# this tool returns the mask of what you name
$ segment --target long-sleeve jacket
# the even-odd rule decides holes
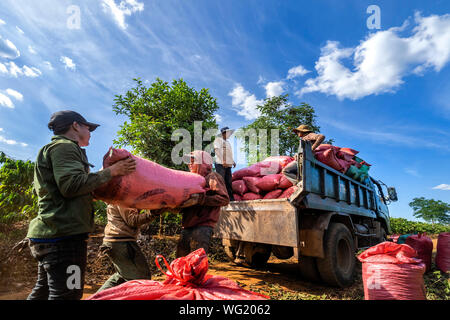
[[[215,172],[210,172],[205,178],[207,191],[203,197],[201,197],[198,204],[194,206],[185,208],[181,210],[182,216],[182,224],[183,228],[188,228],[196,226],[207,226],[214,227],[219,218],[221,207],[229,204],[229,198],[225,183],[221,175]]]
[[[92,232],[94,228],[93,201],[92,191],[111,179],[110,170],[104,170],[94,173],[90,173],[88,160],[84,149],[80,148],[77,142],[61,135],[53,136],[51,142],[43,147],[38,154],[34,171],[34,189],[38,197],[38,215],[30,222],[27,237],[32,238],[50,239],[75,235]]]
[[[105,228],[104,235],[104,240],[109,242],[130,241],[136,241],[140,226],[149,222],[154,219],[150,212],[140,213],[137,209],[129,208],[125,208],[115,205],[108,204],[107,209],[107,218],[108,222]]]

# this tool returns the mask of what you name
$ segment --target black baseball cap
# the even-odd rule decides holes
[[[48,124],[48,128],[53,131],[57,131],[70,125],[75,122],[85,125],[89,127],[89,131],[93,131],[100,125],[86,121],[86,119],[78,113],[74,111],[68,110],[63,110],[65,111],[60,111],[53,113]]]

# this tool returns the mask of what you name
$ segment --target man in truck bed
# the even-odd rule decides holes
[[[324,141],[325,137],[324,135],[314,133],[311,128],[307,125],[300,125],[300,126],[292,130],[301,140],[308,141],[312,143],[312,152]],[[295,185],[298,183],[297,177],[298,165],[297,159],[298,155],[295,156],[296,161],[291,162],[284,168],[282,172],[286,177],[289,180]]]

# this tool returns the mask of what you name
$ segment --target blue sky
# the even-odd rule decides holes
[[[220,106],[218,113],[219,125],[238,128],[249,123],[257,114],[255,105],[273,94],[289,93],[291,104],[306,102],[315,108],[322,133],[335,140],[336,145],[360,150],[360,156],[372,165],[371,175],[398,189],[399,201],[390,206],[391,216],[414,219],[408,204],[414,197],[422,196],[450,202],[450,1],[244,1],[180,0],[148,1],[138,0],[60,1],[2,0],[0,4],[0,149],[15,158],[34,160],[39,149],[51,139],[51,133],[46,126],[51,113],[64,109],[77,110],[89,120],[102,124],[94,133],[87,151],[90,161],[100,168],[102,157],[116,136],[119,126],[125,119],[114,114],[112,110],[114,95],[124,93],[133,85],[132,78],[139,77],[150,83],[159,77],[167,81],[181,77],[197,89],[208,87]],[[371,4],[380,8],[380,29],[369,29],[367,21],[373,14],[366,11]]]

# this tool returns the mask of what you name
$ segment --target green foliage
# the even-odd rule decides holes
[[[9,223],[25,219],[32,218],[37,215],[37,197],[33,190],[34,163],[30,161],[15,160],[8,157],[2,152],[0,152],[0,222]]]
[[[418,198],[414,198],[412,202],[409,203],[409,205],[414,211],[413,215],[418,218],[421,218],[434,224],[436,222],[443,223],[447,224],[450,223],[450,204],[444,202],[439,200],[437,201],[433,199],[426,199],[423,197]]]
[[[391,228],[393,234],[402,234],[417,233],[438,234],[444,232],[450,232],[450,226],[442,224],[431,224],[427,223],[410,221],[406,219],[402,218],[390,218]]]
[[[450,274],[441,272],[441,271],[432,269],[434,270],[425,274],[424,277],[425,286],[427,290],[427,300],[450,300]]]
[[[279,148],[278,153],[281,155],[288,155],[292,156],[298,151],[299,141],[299,137],[291,131],[301,124],[306,124],[310,126],[314,132],[320,132],[320,128],[316,123],[316,116],[313,107],[304,102],[299,106],[294,106],[288,103],[288,94],[265,99],[264,104],[256,107],[262,114],[248,126],[242,128],[243,130],[236,135],[245,143],[244,150],[247,156],[248,162],[250,164],[263,160],[267,156],[272,155],[271,141],[272,141],[271,129],[279,129]],[[253,129],[260,138],[261,136],[261,130],[267,130],[267,146],[260,145],[260,140],[258,140],[256,150],[250,150],[250,143],[252,138],[247,135]],[[326,143],[332,143],[331,139]]]
[[[100,200],[98,200],[93,202],[94,212],[94,216],[95,222],[96,224],[105,226],[107,223],[107,214],[106,212],[107,204]]]
[[[190,147],[194,148],[194,121],[202,121],[202,137],[207,129],[217,129],[217,124],[213,114],[218,108],[216,100],[209,94],[208,89],[203,88],[199,92],[190,87],[181,79],[172,81],[171,85],[158,78],[147,89],[140,79],[134,79],[137,85],[124,95],[116,95],[115,102],[113,109],[115,113],[127,116],[128,120],[122,125],[118,135],[118,139],[114,141],[115,145],[120,147],[131,146],[135,152],[146,158],[165,166],[177,169],[187,169],[185,164],[177,165],[172,162],[171,154],[173,149],[180,141],[172,141],[171,137],[176,129],[186,129],[190,134],[191,138]],[[202,142],[203,149],[212,142]]]

